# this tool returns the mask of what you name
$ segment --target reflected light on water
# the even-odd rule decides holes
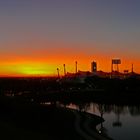
[[[105,121],[97,126],[96,128],[99,134],[104,135],[104,136],[107,135],[112,138],[116,140],[125,140],[123,139],[129,140],[133,140],[137,135],[137,139],[140,139],[140,135],[138,130],[140,130],[140,124],[139,126],[140,118],[140,105],[127,105],[123,106],[113,105],[101,104],[93,103],[90,103],[83,105],[81,109],[82,110],[83,110],[90,113],[95,114],[103,118]],[[81,106],[82,105],[71,104],[67,106],[67,107],[80,110],[79,109]]]

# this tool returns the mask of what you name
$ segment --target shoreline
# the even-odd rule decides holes
[[[48,140],[55,140],[60,139],[64,140],[66,139],[70,140],[72,139],[87,140],[82,136],[85,132],[87,136],[92,135],[88,132],[89,130],[93,132],[92,137],[94,140],[94,136],[99,138],[102,140],[108,140],[111,138],[104,138],[104,136],[100,136],[97,131],[96,129],[96,125],[99,124],[104,121],[103,118],[100,117],[96,115],[71,109],[61,107],[57,107],[53,105],[48,106],[33,104],[26,104],[19,102],[14,101],[8,102],[12,99],[3,99],[3,104],[0,100],[0,113],[1,113],[0,117],[0,121],[3,122],[3,125],[7,125],[7,133],[8,131],[13,138],[15,133],[16,133],[18,137],[18,133],[28,140],[28,138],[27,133],[34,134],[33,138],[35,139],[39,136],[41,136],[45,138],[51,138]],[[90,126],[86,127],[84,126],[84,122],[89,122]],[[79,122],[78,125],[78,129],[77,131],[76,123]],[[82,130],[83,133],[81,133],[79,133],[79,130]],[[76,118],[77,114],[79,119]],[[13,131],[9,132],[11,128],[12,130]],[[20,130],[22,132],[17,132]],[[3,131],[5,130],[4,128]],[[89,140],[88,138],[86,139]]]

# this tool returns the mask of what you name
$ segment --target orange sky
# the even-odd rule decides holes
[[[97,61],[98,70],[110,71],[111,58],[119,58],[123,61],[120,67],[120,71],[127,69],[131,72],[131,65],[134,64],[134,71],[140,73],[140,27],[139,29],[140,21],[140,1],[131,1],[119,0],[106,2],[105,0],[102,1],[96,0],[28,0],[0,0],[0,17],[1,21],[0,28],[0,75],[17,76],[24,76],[57,75],[56,68],[59,67],[62,75],[63,71],[63,65],[65,62],[68,72],[74,72],[75,61],[78,61],[78,70],[90,70],[91,61]]]
[[[98,49],[97,45],[98,46],[103,45],[102,43],[73,43],[63,42],[41,41],[35,42],[29,41],[31,42],[22,42],[21,44],[16,42],[1,44],[1,46],[16,46],[16,49],[17,50],[4,50],[4,51],[0,53],[0,65],[1,69],[0,70],[1,76],[36,76],[55,75],[57,74],[56,70],[57,66],[60,70],[60,74],[63,74],[63,65],[65,62],[66,66],[67,72],[75,72],[75,61],[78,61],[78,69],[81,70],[86,71],[90,71],[90,66],[92,61],[96,61],[98,70],[108,71],[107,72],[111,71],[111,59],[114,58],[119,58],[122,60],[122,64],[119,67],[121,72],[127,69],[131,72],[131,68],[132,62],[134,65],[134,69],[135,71],[140,73],[140,68],[139,61],[140,63],[140,58],[136,55],[133,57],[127,53],[124,53],[119,50],[114,51],[112,50],[104,50]],[[18,48],[17,46],[20,45],[22,45]],[[39,46],[41,46],[40,48],[39,50]],[[48,48],[45,46],[49,46]],[[30,46],[29,48],[27,47]]]

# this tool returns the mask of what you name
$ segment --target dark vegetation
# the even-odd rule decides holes
[[[65,102],[78,101],[86,101],[90,100],[95,101],[117,101],[118,103],[118,99],[121,102],[126,101],[126,102],[133,99],[136,101],[140,99],[140,80],[137,76],[133,76],[126,78],[121,79],[119,78],[102,78],[97,76],[93,76],[91,77],[86,77],[84,82],[81,82],[79,78],[77,77],[73,77],[72,79],[60,78],[62,79],[54,78],[0,78],[0,95],[3,96],[3,95],[10,96],[22,97],[24,99],[35,101],[39,103],[41,102],[50,101],[61,101]]]

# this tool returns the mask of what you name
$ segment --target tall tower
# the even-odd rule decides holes
[[[75,63],[76,68],[75,66],[76,70],[75,68],[75,73],[77,73],[77,68],[78,70],[77,65],[77,60]]]
[[[134,71],[133,62],[132,64],[132,72],[131,70],[132,74]]]
[[[67,65],[63,64],[64,70],[64,76],[66,76],[66,66]]]
[[[91,72],[93,73],[97,72],[97,64],[94,60],[91,64]]]

